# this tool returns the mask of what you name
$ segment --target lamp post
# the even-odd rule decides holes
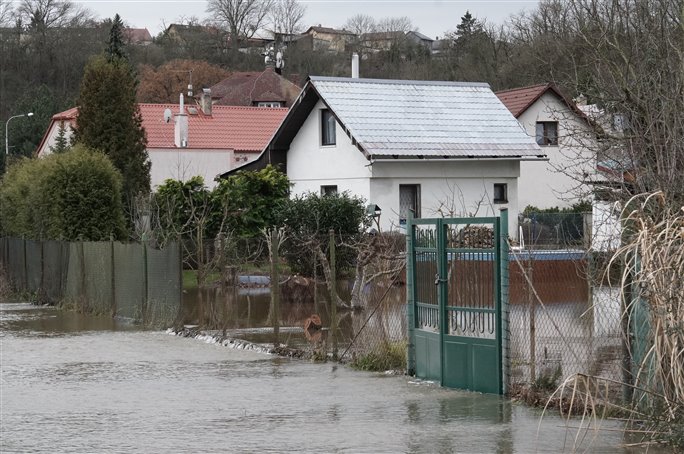
[[[30,113],[12,116],[6,121],[5,134],[5,142],[6,156],[10,155],[9,154],[9,150],[8,131],[8,126],[10,121],[15,118],[25,117],[29,117],[33,116],[33,112],[28,112]]]

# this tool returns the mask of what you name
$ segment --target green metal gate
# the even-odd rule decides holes
[[[505,394],[505,342],[508,269],[507,226],[507,210],[501,210],[501,217],[416,219],[409,219],[407,226],[407,277],[409,333],[409,371],[423,379],[439,381],[442,386],[498,394]]]

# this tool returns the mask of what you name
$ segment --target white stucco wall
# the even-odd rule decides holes
[[[309,192],[320,193],[321,185],[338,185],[338,192],[348,191],[367,200],[370,198],[370,184],[371,170],[368,166],[369,162],[349,138],[338,124],[336,130],[336,146],[321,146],[321,109],[326,108],[320,100],[300,129],[290,146],[287,157],[287,174],[293,184],[292,195],[299,195]]]
[[[46,156],[52,153],[51,148],[55,146],[57,138],[59,134],[60,125],[59,121],[51,124],[47,133],[47,137],[45,141],[37,151],[37,156],[42,157]],[[69,122],[65,120],[64,124],[65,128],[65,137],[68,143],[70,141],[73,134],[73,131]]]
[[[614,251],[619,248],[621,239],[621,227],[619,218],[621,209],[618,203],[598,200],[594,200],[592,206],[592,225],[591,248],[597,251]]]
[[[536,138],[536,123],[542,121],[558,121],[559,146],[540,146],[549,158],[549,162],[522,161],[520,168],[520,177],[518,184],[520,209],[524,209],[527,205],[533,205],[539,208],[568,207],[582,199],[590,199],[590,187],[581,183],[585,173],[592,174],[595,167],[595,158],[592,151],[594,139],[586,123],[571,110],[554,94],[547,92],[518,118],[528,135]]]
[[[206,185],[210,189],[216,186],[214,179],[216,176],[229,170],[235,166],[232,150],[163,149],[148,149],[148,153],[151,164],[150,176],[152,189],[161,184],[167,179],[176,179],[184,181],[194,176],[198,175],[203,177]]]
[[[407,161],[377,161],[371,164],[359,150],[338,124],[336,132],[336,146],[321,146],[320,110],[325,106],[319,101],[290,145],[287,158],[287,173],[293,185],[291,195],[302,195],[308,192],[320,193],[322,185],[336,185],[339,192],[347,191],[379,206],[381,210],[381,230],[399,229],[399,184],[420,184],[421,217],[462,216],[494,216],[499,214],[499,209],[505,207],[509,209],[509,235],[516,237],[519,162],[498,160],[482,161],[415,160]],[[509,204],[493,204],[493,183],[507,183]]]

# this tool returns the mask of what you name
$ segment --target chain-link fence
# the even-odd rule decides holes
[[[588,248],[591,243],[591,217],[581,213],[533,213],[520,220],[520,236],[524,239],[513,247],[510,254],[509,291],[509,323],[508,327],[510,378],[512,392],[531,386],[540,391],[552,392],[565,377],[578,373],[603,377],[618,381],[623,379],[623,362],[625,357],[620,292],[612,286],[604,265],[598,258],[602,257]],[[620,393],[617,386],[612,392]]]
[[[62,303],[90,313],[117,316],[132,319],[156,326],[169,325],[178,319],[181,305],[181,264],[178,244],[173,243],[162,249],[157,249],[142,243],[86,242],[36,241],[8,237],[0,239],[0,259],[12,287],[17,291],[26,291],[36,295],[39,301],[53,304]]]

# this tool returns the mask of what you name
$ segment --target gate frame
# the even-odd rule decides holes
[[[439,335],[440,386],[445,386],[445,340],[447,324],[446,318],[448,303],[448,254],[446,240],[446,229],[447,225],[490,224],[494,231],[494,246],[489,250],[494,256],[494,300],[496,327],[495,332],[498,384],[498,394],[507,394],[509,382],[508,337],[508,273],[509,269],[508,256],[508,208],[501,208],[499,217],[437,218],[407,219],[406,229],[407,273],[406,285],[407,289],[408,346],[407,357],[407,374],[415,376],[417,363],[416,338],[416,331]],[[416,328],[416,276],[415,272],[416,250],[415,227],[421,225],[434,225],[436,230],[436,242],[435,247],[438,273],[437,282],[437,306],[439,317],[439,333],[432,333]],[[473,250],[473,252],[484,252],[485,250]]]

